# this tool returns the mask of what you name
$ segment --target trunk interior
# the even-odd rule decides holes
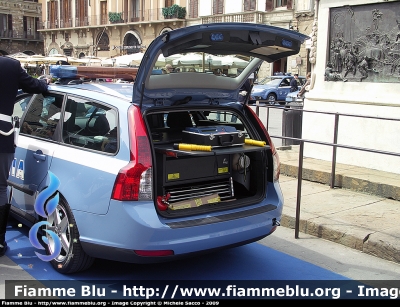
[[[267,180],[267,168],[271,155],[270,146],[263,144],[249,144],[251,139],[250,130],[245,126],[250,124],[241,118],[239,114],[233,112],[201,111],[193,111],[163,112],[148,114],[146,119],[151,137],[151,141],[155,154],[155,159],[153,168],[156,192],[155,190],[158,213],[166,217],[176,217],[193,215],[208,212],[224,210],[251,205],[260,201],[265,197]]]

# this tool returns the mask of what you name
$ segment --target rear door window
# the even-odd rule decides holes
[[[61,110],[64,96],[57,94],[47,94],[44,96],[41,94],[37,94],[33,99],[25,113],[25,115],[20,125],[20,133],[44,139],[53,140],[57,141],[59,137],[60,127]]]
[[[289,78],[283,78],[281,83],[280,86],[281,87],[291,86],[290,85],[290,83],[291,79]]]
[[[65,114],[66,119],[63,128],[63,142],[69,144],[88,149],[110,153],[116,153],[118,149],[118,128],[117,111],[109,106],[78,97],[69,96],[66,103]]]

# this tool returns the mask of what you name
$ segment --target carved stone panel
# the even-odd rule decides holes
[[[325,77],[325,81],[371,82],[382,82],[389,83],[400,82],[400,2],[387,2],[374,4],[333,8],[330,11],[328,63],[326,63]]]

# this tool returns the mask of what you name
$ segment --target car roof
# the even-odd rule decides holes
[[[267,76],[260,79],[254,84],[253,88],[264,88],[270,86],[268,83],[274,80],[291,79],[295,77],[292,75],[276,75],[278,76],[272,75],[274,76]],[[303,79],[303,77],[299,76],[299,79]],[[278,85],[277,83],[276,85]]]
[[[136,76],[135,83],[133,89],[132,102],[141,105],[155,105],[159,100],[164,105],[173,105],[175,101],[181,99],[185,96],[194,96],[196,103],[202,102],[207,104],[212,100],[218,100],[219,104],[236,100],[240,89],[251,74],[260,67],[263,61],[273,62],[281,58],[290,56],[299,53],[300,46],[308,37],[300,33],[277,27],[248,23],[215,23],[210,24],[191,26],[174,30],[159,36],[150,44],[146,51]],[[192,52],[225,55],[239,55],[251,58],[249,63],[237,77],[227,78],[205,73],[193,73],[189,75],[181,73],[173,73],[166,75],[159,75],[151,74],[160,54],[166,57],[176,54],[187,54]]]
[[[277,79],[290,78],[294,78],[294,76],[292,75],[275,75],[271,76],[267,76],[262,79]],[[297,76],[300,78],[306,78],[303,76]]]
[[[103,102],[110,103],[118,101],[131,102],[132,94],[132,84],[118,83],[103,83],[89,82],[91,83],[74,84],[62,85],[52,84],[49,86],[49,90],[59,92],[92,98]]]
[[[91,83],[81,84],[76,86],[76,88],[86,89],[88,90],[117,96],[121,98],[126,98],[130,100],[131,100],[133,88],[133,84],[121,83],[115,83],[109,82],[103,83],[89,82]]]

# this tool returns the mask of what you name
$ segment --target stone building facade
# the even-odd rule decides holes
[[[0,0],[0,54],[5,55],[14,54],[20,52],[30,55],[35,54],[44,54],[43,36],[36,30],[41,26],[42,4],[37,1],[39,0]]]
[[[110,57],[142,51],[151,43],[153,39],[165,31],[170,31],[174,29],[186,26],[185,15],[178,15],[176,11],[171,15],[167,12],[163,16],[163,8],[176,4],[179,9],[185,7],[187,1],[123,0],[41,0],[43,4],[43,25],[40,31],[45,38],[44,45],[46,55],[57,53],[80,58],[89,56],[104,57]]]
[[[313,17],[314,0],[198,0],[35,0],[0,0],[0,52],[5,55],[20,52],[28,54],[38,54],[49,55],[57,53],[77,57],[95,56],[100,57],[111,57],[144,50],[154,39],[163,32],[190,25],[218,22],[246,22],[261,23],[291,29],[308,34]],[[299,55],[270,64],[264,63],[260,72],[260,77],[271,75],[277,72],[284,72],[304,74],[310,69],[309,52],[305,44]],[[177,6],[179,10],[166,9]]]
[[[242,22],[261,23],[296,30],[306,34],[311,31],[308,24],[312,22],[314,6],[314,0],[176,0],[40,0],[43,6],[42,19],[42,27],[39,31],[44,36],[44,47],[45,55],[56,53],[79,57],[95,56],[100,57],[111,57],[143,50],[161,33],[185,26],[215,22]],[[299,56],[284,59],[272,64],[265,63],[260,71],[260,77],[271,75],[277,72],[285,72],[305,74],[310,67],[305,44]]]

